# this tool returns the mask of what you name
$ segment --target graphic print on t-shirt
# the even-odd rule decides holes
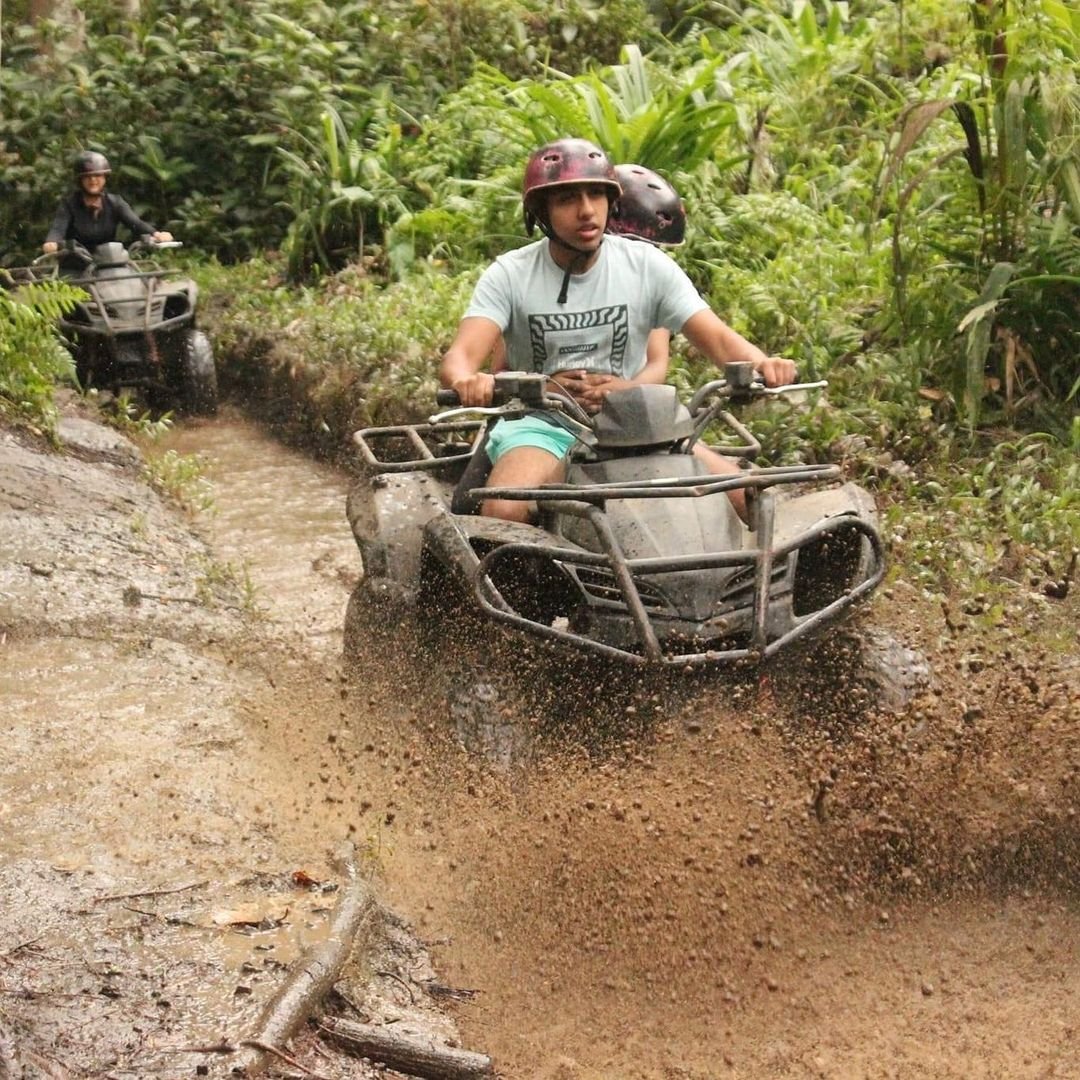
[[[529,315],[529,323],[533,370],[547,374],[569,369],[586,369],[623,376],[628,339],[628,311],[626,305],[616,305],[587,311]]]

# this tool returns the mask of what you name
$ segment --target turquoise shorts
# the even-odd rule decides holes
[[[515,420],[499,420],[490,432],[486,448],[488,456],[493,464],[509,450],[526,446],[542,449],[560,460],[566,456],[575,441],[574,435],[566,429],[534,416],[526,416]]]

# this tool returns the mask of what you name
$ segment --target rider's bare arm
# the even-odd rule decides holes
[[[682,327],[682,331],[691,343],[720,367],[727,363],[741,361],[751,361],[768,386],[777,386],[793,382],[796,376],[796,366],[792,360],[781,357],[769,357],[759,348],[748,341],[724,322],[710,310],[705,309],[692,316]]]
[[[42,249],[45,254],[53,254],[59,250],[59,244],[54,241],[47,241],[42,244]]]
[[[443,386],[456,391],[462,404],[468,406],[481,406],[490,404],[494,386],[494,380],[491,374],[480,370],[497,345],[501,335],[500,326],[485,317],[473,316],[461,320],[454,340],[444,355],[440,367],[440,380]]]

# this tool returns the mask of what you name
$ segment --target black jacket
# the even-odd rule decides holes
[[[102,206],[97,215],[84,204],[82,191],[74,191],[60,202],[46,241],[61,244],[67,240],[76,240],[91,250],[98,245],[115,241],[118,225],[123,224],[136,236],[148,235],[158,231],[155,226],[139,218],[123,198],[109,193],[103,193]]]

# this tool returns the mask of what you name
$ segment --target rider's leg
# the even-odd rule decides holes
[[[494,465],[487,481],[487,487],[515,487],[532,488],[544,483],[561,481],[566,476],[563,460],[546,450],[531,446],[520,446],[503,453]],[[481,506],[481,515],[501,518],[509,521],[528,522],[535,516],[535,503],[523,500],[497,499],[486,499]]]
[[[740,470],[737,464],[730,458],[719,453],[700,443],[696,443],[693,448],[693,453],[706,467],[712,475],[725,476],[738,474]],[[746,488],[738,488],[728,492],[728,496],[734,508],[745,524],[749,522],[746,494]]]

